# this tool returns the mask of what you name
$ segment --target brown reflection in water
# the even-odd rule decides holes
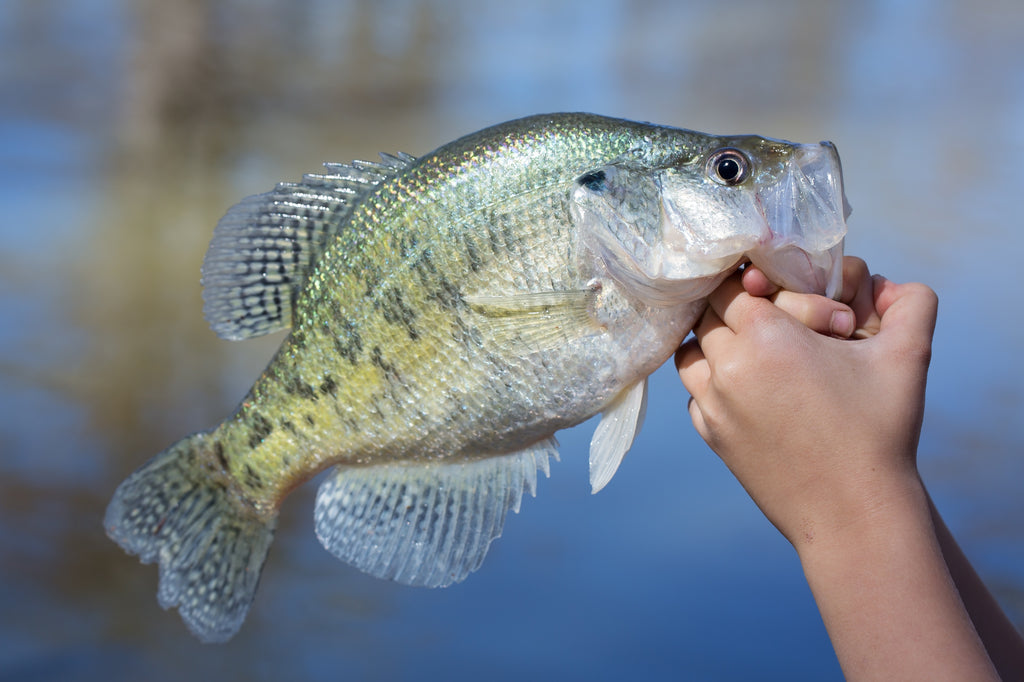
[[[370,40],[382,18],[378,4],[355,2],[348,33],[355,38],[324,60],[310,36],[317,20],[308,1],[260,7],[240,2],[146,0],[130,4],[133,42],[124,53],[124,78],[107,113],[114,123],[95,165],[94,185],[101,194],[96,214],[81,215],[80,251],[66,254],[69,283],[63,296],[65,322],[85,336],[76,358],[56,358],[49,375],[25,379],[46,386],[84,411],[89,432],[103,443],[107,471],[100,489],[47,490],[18,480],[0,481],[0,509],[5,519],[29,518],[40,527],[21,530],[46,539],[47,557],[35,556],[31,546],[15,546],[0,559],[1,571],[21,583],[52,585],[54,599],[101,616],[115,641],[156,641],[152,630],[181,629],[177,619],[157,616],[154,567],[142,568],[101,535],[100,520],[114,485],[135,467],[187,432],[212,426],[230,411],[280,342],[281,335],[239,344],[218,340],[202,318],[199,267],[214,225],[225,209],[247,193],[268,190],[276,180],[293,180],[323,161],[342,161],[400,147],[422,150],[415,138],[431,107],[432,52],[428,49],[436,22],[429,8],[418,9],[406,42],[382,55]],[[237,175],[252,158],[264,161],[260,184],[239,189]],[[38,626],[41,640],[66,636]],[[287,559],[272,552],[268,571]],[[396,134],[403,142],[378,145]],[[75,457],[73,442],[62,457]]]
[[[408,126],[429,102],[431,14],[421,7],[406,45],[396,54],[380,55],[369,41],[382,17],[373,2],[355,3],[348,32],[353,38],[330,61],[322,59],[308,34],[317,20],[308,1],[254,8],[250,4],[199,0],[171,3],[151,0],[135,5],[136,41],[128,52],[124,97],[118,104],[118,122],[109,153],[102,208],[94,220],[84,253],[75,254],[76,278],[68,316],[90,336],[78,395],[87,395],[92,427],[111,443],[113,452],[135,464],[143,454],[184,433],[182,429],[208,426],[242,396],[235,385],[225,391],[223,374],[231,359],[257,369],[280,342],[280,337],[240,344],[217,341],[202,319],[199,265],[217,218],[245,193],[267,190],[275,180],[291,179],[323,162],[365,147],[367,139],[385,139],[399,117]],[[243,157],[269,149],[296,164],[313,158],[312,167],[284,169],[265,184],[236,189],[233,183]],[[289,111],[301,111],[301,131],[287,124]]]
[[[202,319],[199,266],[215,222],[233,202],[330,161],[371,158],[378,151],[423,152],[443,141],[437,131],[463,132],[469,128],[442,118],[478,94],[501,91],[488,82],[457,82],[462,100],[445,100],[458,77],[443,70],[459,60],[454,31],[485,26],[454,20],[478,8],[472,3],[412,3],[396,35],[389,3],[361,0],[342,4],[310,0],[253,3],[246,0],[125,0],[129,39],[111,67],[80,44],[69,48],[58,30],[67,8],[54,1],[12,0],[16,7],[0,55],[18,54],[31,69],[2,73],[27,95],[5,101],[17,115],[58,122],[99,143],[98,157],[86,159],[99,209],[80,216],[80,238],[58,255],[58,274],[36,271],[0,252],[0,286],[32,291],[43,282],[65,289],[57,329],[20,331],[21,346],[45,346],[48,332],[81,334],[85,344],[70,358],[47,354],[44,374],[23,366],[0,366],[0,378],[16,385],[41,387],[85,414],[86,435],[69,426],[56,461],[76,462],[81,435],[101,440],[105,481],[59,486],[46,485],[42,466],[34,479],[0,477],[0,572],[14,587],[45,592],[50,601],[25,610],[20,624],[40,641],[72,641],[75,624],[99,622],[115,639],[163,648],[162,658],[175,670],[188,665],[161,636],[192,645],[176,616],[159,614],[155,601],[156,569],[142,567],[104,538],[98,522],[114,485],[133,468],[190,430],[211,426],[231,409],[279,343],[279,337],[235,344],[217,340]],[[793,29],[792,15],[760,3],[707,3],[692,16],[715,30],[700,31],[662,20],[666,4],[633,3],[617,40],[588,47],[613,56],[596,62],[613,68],[608,81],[621,113],[721,132],[751,130],[781,136],[805,135],[850,101],[848,75],[838,70],[873,10],[870,6],[798,2],[805,29]],[[1013,58],[1024,12],[1015,11],[1002,23],[983,18],[994,0],[944,14],[965,41],[986,45],[945,93],[1001,91],[1007,71],[997,66]],[[532,69],[530,82],[557,91],[560,75],[588,68],[586,49],[548,63],[531,54],[507,54]],[[906,122],[886,115],[868,118],[851,138],[881,147],[907,133]],[[861,166],[860,191],[895,201],[880,215],[898,214],[907,196],[870,184],[877,167]],[[330,602],[372,615],[375,607],[352,595],[332,569]],[[994,587],[1023,614],[1022,591],[1009,580]],[[285,584],[284,551],[271,551],[268,574]],[[936,117],[976,115],[939,96]],[[299,516],[286,508],[282,536],[296,520],[308,534],[309,515]],[[957,182],[974,173],[948,164],[943,172]],[[969,129],[971,122],[928,126],[924,130]],[[240,639],[258,633],[259,621],[249,622]],[[1001,537],[1020,538],[1017,519],[1012,527]],[[573,48],[572,26],[558,27]],[[238,677],[253,672],[232,659]]]

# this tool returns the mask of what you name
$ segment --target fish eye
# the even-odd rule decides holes
[[[735,148],[726,147],[718,150],[709,157],[707,164],[707,174],[715,181],[722,185],[731,186],[737,185],[743,182],[749,174],[751,164],[747,156]]]

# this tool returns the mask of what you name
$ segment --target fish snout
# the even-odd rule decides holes
[[[843,245],[850,208],[845,195],[841,165],[837,149],[832,142],[796,145],[792,156],[778,182],[765,187],[758,194],[768,225],[769,237],[748,254],[752,263],[762,269],[769,278],[783,288],[802,293],[815,293],[835,298],[841,293]]]

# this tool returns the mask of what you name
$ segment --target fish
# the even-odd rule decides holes
[[[217,223],[202,268],[205,316],[219,337],[240,340],[288,329],[281,346],[233,414],[214,428],[185,437],[145,463],[119,485],[105,513],[104,526],[109,537],[144,563],[159,563],[158,601],[164,609],[175,607],[191,632],[204,642],[226,642],[240,629],[252,603],[285,496],[322,472],[314,509],[316,535],[329,553],[371,575],[414,586],[439,587],[461,581],[478,568],[505,521],[559,455],[555,433],[601,414],[589,450],[590,484],[595,493],[608,484],[640,431],[647,405],[647,377],[675,352],[705,309],[707,295],[744,263],[753,263],[785,289],[836,296],[841,289],[841,263],[848,211],[838,153],[832,143],[799,144],[751,135],[722,136],[589,114],[559,113],[525,117],[471,133],[424,155],[381,154],[378,162],[325,163],[322,171],[242,200]]]

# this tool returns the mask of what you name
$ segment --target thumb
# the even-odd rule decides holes
[[[897,284],[877,275],[874,278],[874,291],[875,307],[881,317],[879,336],[887,338],[906,351],[919,353],[925,356],[926,363],[930,356],[931,342],[937,318],[938,298],[935,292],[928,286],[918,283]]]

